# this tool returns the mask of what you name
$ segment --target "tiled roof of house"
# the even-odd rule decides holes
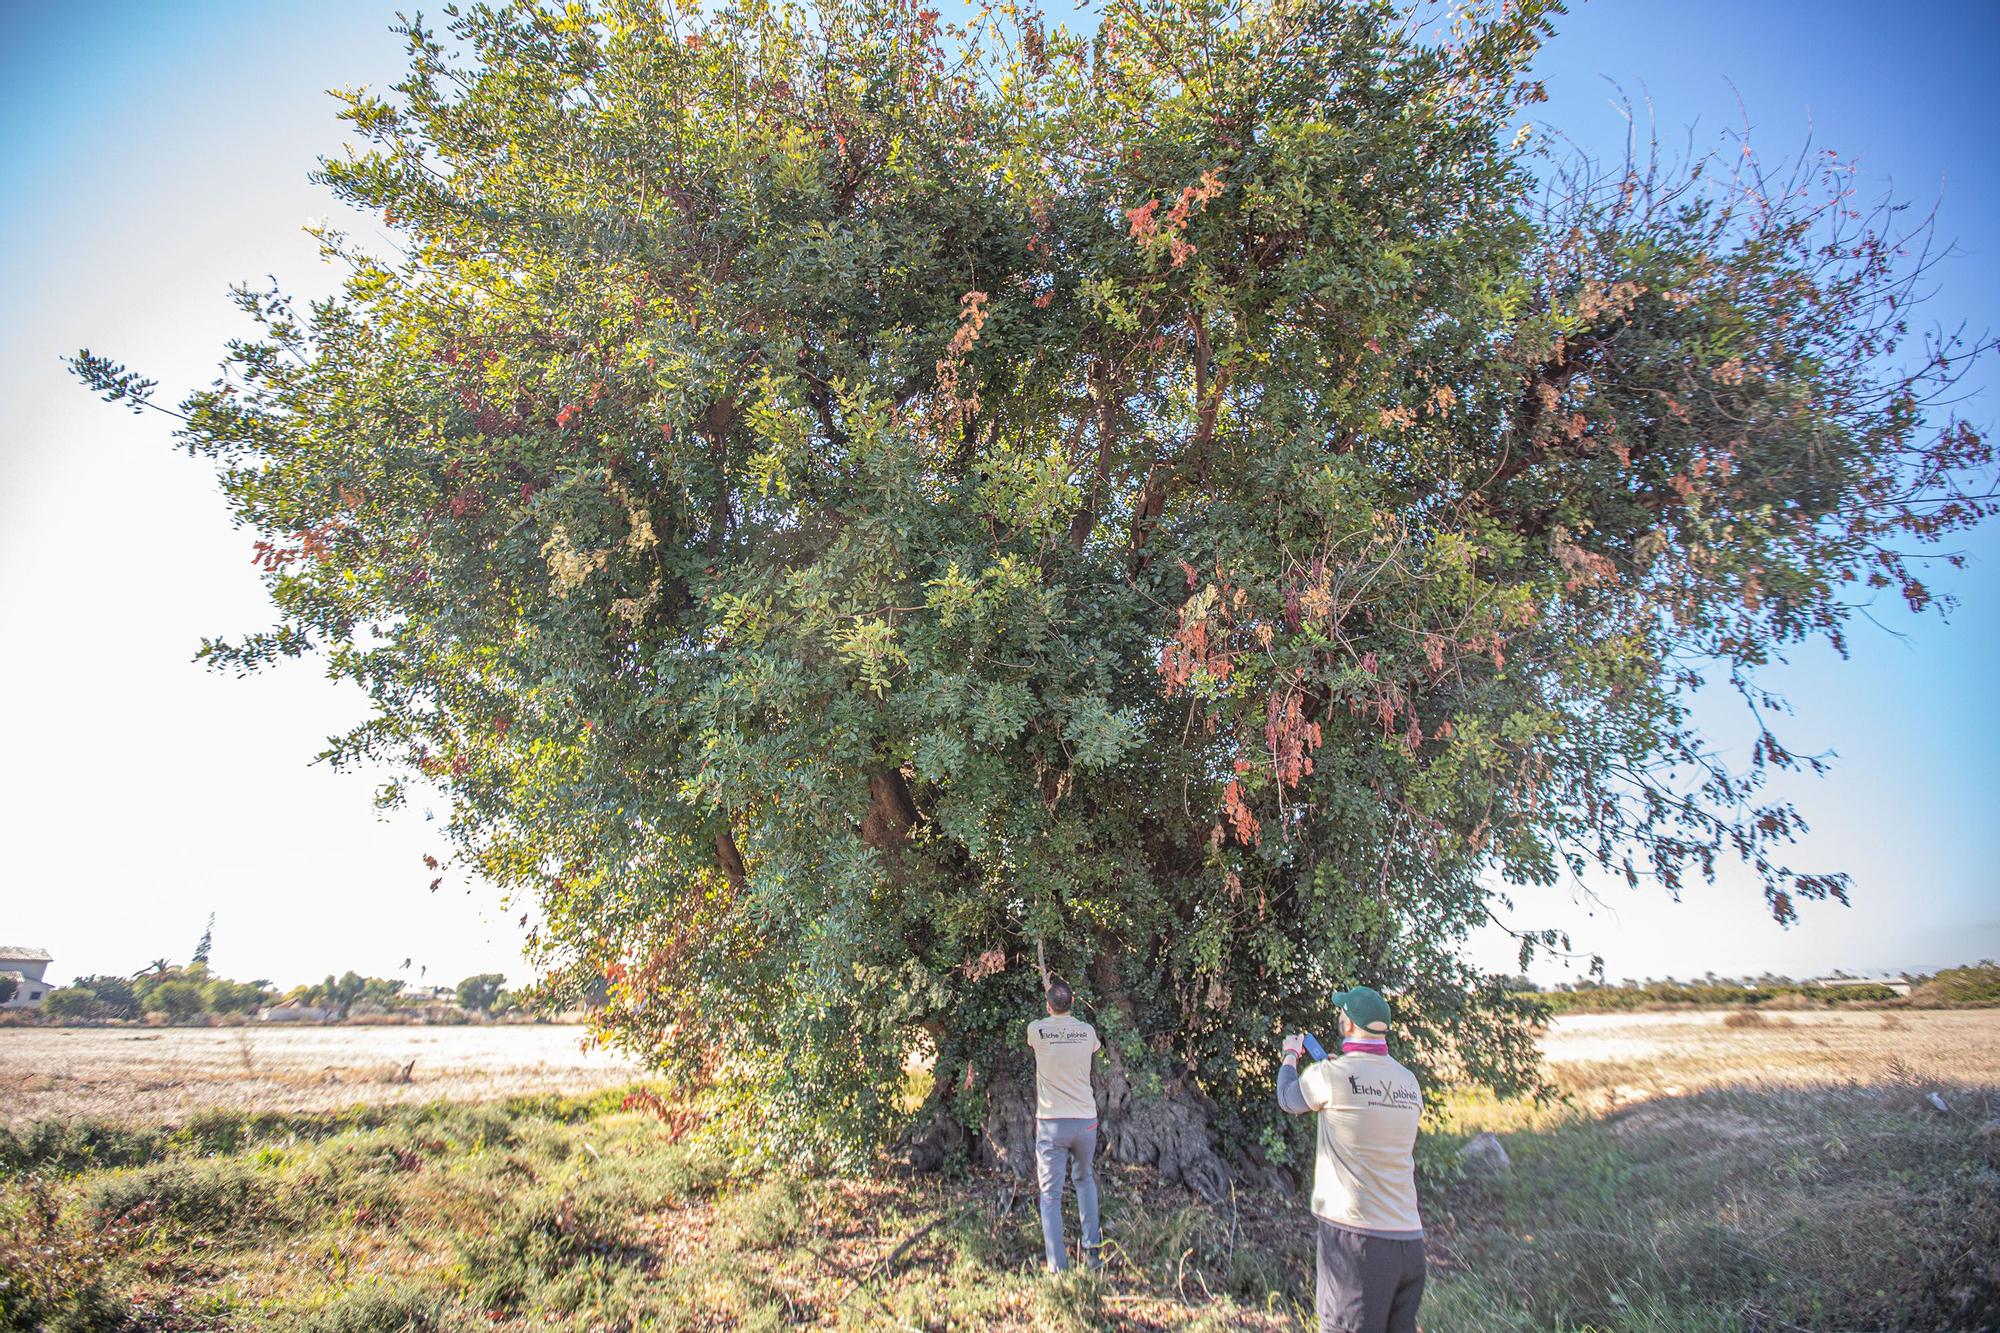
[[[0,960],[21,961],[52,961],[52,955],[42,949],[22,946],[0,946]]]

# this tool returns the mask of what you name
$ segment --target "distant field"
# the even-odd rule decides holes
[[[0,1117],[12,1125],[55,1116],[111,1117],[135,1123],[175,1122],[198,1110],[269,1111],[327,1110],[358,1103],[421,1103],[441,1098],[466,1101],[532,1093],[584,1094],[637,1078],[636,1066],[616,1051],[580,1049],[586,1028],[563,1025],[366,1026],[287,1027],[250,1025],[231,1028],[0,1028]],[[408,1083],[393,1082],[412,1061]]]
[[[493,1100],[507,1094],[621,1084],[631,1072],[606,1054],[577,1051],[578,1028],[252,1030],[246,1072],[232,1030],[58,1033],[0,1029],[0,1077],[66,1118],[18,1128],[0,1174],[0,1328],[265,1330],[678,1329],[1280,1330],[1309,1328],[1310,1236],[1300,1201],[1252,1192],[1214,1209],[1127,1167],[1103,1172],[1110,1272],[1052,1283],[1033,1272],[1039,1244],[1032,1209],[988,1176],[834,1178],[768,1170],[714,1140],[621,1107],[621,1093]],[[1564,1019],[1544,1042],[1565,1101],[1543,1106],[1468,1096],[1434,1098],[1420,1184],[1432,1259],[1423,1326],[1431,1333],[1763,1333],[2000,1328],[2000,1134],[1981,1129],[2000,1114],[2000,1010],[1962,1012],[1600,1015]],[[1454,1178],[1455,1145],[1479,1130],[1497,1133],[1513,1160],[1500,1180]],[[84,1112],[181,1127],[125,1130],[77,1124]],[[382,1082],[414,1054],[413,1085]]]
[[[1542,1042],[1544,1055],[1572,1088],[1615,1090],[1622,1078],[1634,1093],[1668,1093],[1725,1083],[1758,1082],[1875,1081],[1905,1077],[1917,1069],[1943,1079],[2000,1085],[2000,1009],[1880,1011],[1718,1011],[1569,1015],[1554,1022]]]
[[[1567,1333],[1817,1333],[1824,1330],[2000,1330],[2000,1134],[1986,1127],[2000,1117],[2000,1010],[1937,1011],[1676,1012],[1569,1016],[1552,1027],[1542,1046],[1568,1105],[1544,1108],[1466,1097],[1448,1107],[1440,1130],[1497,1132],[1514,1158],[1511,1178],[1490,1185],[1446,1187],[1425,1200],[1434,1243],[1435,1296],[1426,1303],[1426,1329],[1489,1333],[1563,1330]]]
[[[11,1090],[0,1106],[6,1124],[60,1116],[100,1116],[140,1123],[174,1122],[197,1110],[314,1111],[351,1105],[486,1100],[517,1094],[583,1094],[630,1082],[644,1072],[616,1050],[583,1050],[584,1028],[556,1025],[0,1029],[0,1086]],[[1542,1041],[1545,1054],[1564,1084],[1602,1103],[1748,1080],[1880,1080],[1922,1066],[1944,1077],[2000,1082],[2000,1010],[1952,1011],[1792,1011],[1729,1027],[1732,1011],[1573,1015],[1557,1019]],[[413,1060],[409,1083],[391,1082]]]

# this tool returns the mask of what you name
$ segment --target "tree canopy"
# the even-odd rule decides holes
[[[465,1010],[486,1013],[493,1009],[505,985],[505,975],[494,973],[486,973],[466,977],[457,985],[455,993],[459,1003]]]
[[[1518,1090],[1535,1078],[1526,997],[1457,956],[1499,890],[1602,869],[1667,888],[1742,857],[1780,920],[1846,882],[1784,860],[1799,817],[1762,793],[1770,772],[1802,763],[1769,728],[1755,670],[1812,635],[1840,642],[1854,607],[1883,590],[1924,608],[1926,550],[1987,515],[1987,444],[1932,400],[1962,372],[1967,348],[1905,325],[1927,254],[1895,204],[1864,208],[1839,158],[1565,161],[1531,128],[1532,60],[1560,5],[1523,0],[1453,14],[1361,0],[1112,0],[1083,32],[1007,4],[954,28],[915,3],[745,1],[713,10],[643,2],[463,8],[442,31],[408,26],[410,73],[388,93],[342,93],[359,150],[323,163],[318,178],[396,239],[393,253],[322,231],[345,291],[300,311],[278,290],[238,293],[261,333],[231,346],[222,381],[184,402],[183,444],[215,463],[272,591],[276,627],[203,649],[224,669],[316,653],[374,703],[332,758],[391,763],[449,793],[454,863],[537,907],[536,946],[558,982],[609,978],[606,1027],[661,1068],[742,1089],[749,1120],[791,1152],[866,1155],[913,1121],[899,1100],[911,1050],[934,1058],[931,1146],[1019,1146],[1019,1025],[1039,1007],[1038,957],[1070,981],[1106,1039],[1106,1131],[1114,1151],[1205,1189],[1285,1161],[1292,1147],[1267,1100],[1279,1026],[1326,1028],[1334,986],[1363,981],[1393,995],[1399,1051],[1430,1074]],[[1690,725],[1689,697],[1708,674],[1736,682],[1761,718],[1750,764],[1729,768]],[[106,397],[144,402],[151,383],[85,351],[77,368]]]

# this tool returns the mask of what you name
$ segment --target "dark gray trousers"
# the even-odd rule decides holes
[[[1316,1304],[1321,1333],[1417,1333],[1416,1316],[1427,1274],[1423,1239],[1395,1240],[1353,1232],[1316,1218],[1317,1238]]]

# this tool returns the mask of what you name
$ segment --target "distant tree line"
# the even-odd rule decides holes
[[[44,1017],[64,1022],[136,1019],[156,1012],[175,1022],[186,1022],[210,1015],[249,1014],[276,996],[267,980],[237,981],[213,974],[204,962],[176,966],[161,958],[131,978],[115,974],[80,976],[69,986],[51,990],[43,1004]]]
[[[467,977],[449,994],[411,988],[401,979],[364,976],[352,970],[282,992],[265,979],[238,981],[216,974],[203,962],[177,966],[158,959],[149,968],[131,977],[112,974],[80,976],[68,986],[51,989],[40,1012],[44,1019],[59,1023],[135,1021],[155,1014],[181,1024],[251,1016],[262,1008],[293,1000],[325,1011],[334,1019],[386,1014],[413,1014],[436,1005],[453,1005],[469,1014],[495,1016],[526,1011],[530,1004],[524,993],[506,990],[504,975],[489,973]]]
[[[211,912],[188,963],[180,966],[160,957],[130,976],[108,974],[77,977],[70,985],[50,990],[37,1016],[59,1024],[134,1021],[157,1015],[172,1023],[202,1023],[247,1018],[266,1006],[293,1001],[325,1011],[333,1019],[383,1015],[415,1016],[449,1004],[468,1014],[499,1016],[565,1002],[602,1003],[602,996],[538,995],[506,990],[506,977],[496,972],[468,976],[454,988],[413,988],[400,979],[365,976],[351,970],[281,992],[266,978],[240,982],[220,975],[210,965],[216,915]],[[12,978],[0,977],[0,1005],[11,997]]]
[[[1543,990],[1527,977],[1509,978],[1508,988],[1519,994],[1533,994],[1554,1014],[1752,1006],[1771,1004],[1898,1004],[1920,1007],[2000,1004],[2000,964],[1985,959],[1979,964],[1947,969],[1931,975],[1911,974],[1909,994],[1903,995],[1889,985],[1852,979],[1837,971],[1830,979],[1800,980],[1769,973],[1743,978],[1720,977],[1710,973],[1699,979],[1626,979],[1616,984],[1586,980]]]

